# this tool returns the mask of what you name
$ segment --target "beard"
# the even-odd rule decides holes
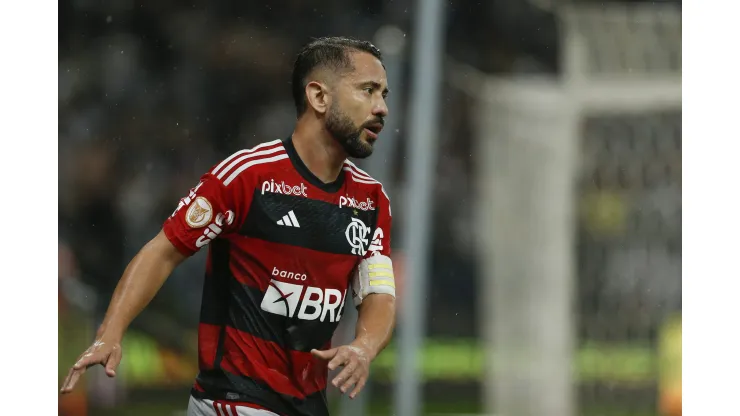
[[[361,139],[360,137],[364,130],[363,126],[357,127],[347,115],[338,108],[339,107],[335,105],[330,108],[326,121],[326,128],[332,136],[343,148],[348,155],[353,158],[363,159],[368,157],[372,154],[374,149],[371,141]]]

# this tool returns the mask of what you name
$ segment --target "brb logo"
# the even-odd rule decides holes
[[[367,251],[369,229],[364,222],[356,218],[351,218],[351,221],[346,230],[345,233],[346,238],[352,249],[352,254],[357,255],[362,255],[364,256]]]
[[[282,181],[278,183],[271,179],[270,181],[263,181],[261,188],[261,192],[263,195],[267,192],[288,195],[293,195],[307,197],[306,186],[301,182],[299,186],[291,186]]]
[[[375,210],[374,201],[368,197],[366,201],[361,202],[353,198],[349,197],[341,196],[339,202],[339,208],[347,207],[359,209],[365,211],[371,211]]]
[[[336,322],[340,320],[344,304],[346,292],[341,292],[336,289],[325,289],[297,284],[278,281],[273,279],[267,289],[261,303],[261,309],[267,312],[291,318],[297,318],[303,320],[319,320],[323,322]]]

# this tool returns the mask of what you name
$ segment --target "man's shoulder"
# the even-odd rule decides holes
[[[352,181],[360,186],[365,187],[382,187],[382,184],[376,179],[349,160],[345,160],[343,163],[343,170],[349,173],[348,177]]]
[[[359,188],[366,189],[372,193],[378,195],[379,198],[384,199],[387,204],[390,205],[390,200],[381,182],[377,180],[365,171],[358,167],[352,162],[348,160],[345,160],[343,170],[348,173],[348,179],[354,183]]]
[[[278,163],[285,160],[289,157],[283,144],[282,140],[273,140],[260,143],[253,147],[236,151],[212,167],[208,173],[222,182],[225,186],[229,186],[233,183],[239,183],[251,179],[259,177],[261,173],[275,168]]]

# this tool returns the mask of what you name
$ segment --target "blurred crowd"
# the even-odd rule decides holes
[[[393,24],[408,33],[416,2],[367,0],[307,2],[303,1],[181,2],[168,1],[151,3],[122,0],[103,3],[81,0],[60,2],[59,75],[60,244],[68,249],[77,267],[66,269],[63,278],[73,274],[100,294],[95,313],[100,316],[125,264],[155,232],[180,198],[212,164],[236,150],[289,135],[295,119],[289,83],[293,57],[301,45],[312,37],[341,34],[372,40],[381,26]],[[523,52],[515,57],[498,43],[480,43],[485,37],[501,38],[479,19],[494,15],[503,3],[517,8],[519,2],[452,2],[448,6],[449,48],[460,60],[492,70],[510,70],[516,57],[533,55],[540,68],[554,68],[554,55]],[[459,296],[448,303],[451,308],[467,305],[474,294],[471,249],[472,234],[465,224],[472,211],[464,202],[459,206],[440,205],[434,214],[445,221],[437,221],[435,257],[441,261],[434,279],[453,284]],[[448,122],[439,164],[437,200],[443,200],[470,183],[470,124],[463,100],[447,87],[442,117]],[[181,325],[192,326],[198,311],[203,258],[201,253],[178,269],[146,314],[158,310]],[[400,134],[386,134],[384,139],[398,141],[398,149],[403,151],[405,121],[399,120]],[[403,158],[391,162],[396,180],[402,175]],[[473,319],[463,330],[469,335],[474,333]],[[439,330],[459,331],[460,326],[452,324]],[[399,85],[403,80],[390,80],[392,85]]]
[[[304,1],[264,2],[142,2],[119,0],[105,3],[75,0],[60,3],[59,78],[60,191],[60,243],[69,248],[76,265],[74,275],[102,295],[95,314],[100,315],[125,264],[155,232],[182,196],[212,164],[235,151],[265,141],[288,137],[295,119],[289,84],[292,58],[302,43],[311,37],[347,32],[369,39],[378,26],[383,1],[324,1],[320,10]],[[174,320],[192,327],[199,309],[203,258],[200,254],[177,270],[153,305]]]

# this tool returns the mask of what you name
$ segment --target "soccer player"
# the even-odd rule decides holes
[[[72,390],[82,374],[93,365],[103,365],[108,376],[114,376],[122,356],[121,341],[128,326],[153,297],[176,266],[203,247],[209,248],[199,327],[199,371],[192,389],[188,410],[189,416],[282,415],[328,415],[326,395],[328,369],[343,368],[331,383],[353,399],[362,389],[368,376],[370,363],[390,341],[395,319],[395,287],[390,252],[391,208],[382,185],[347,159],[369,157],[388,112],[385,101],[388,92],[386,74],[379,51],[372,43],[345,38],[323,38],[310,42],[299,52],[293,68],[292,89],[298,117],[293,133],[289,138],[265,142],[251,149],[238,151],[211,168],[165,221],[162,231],[141,249],[124,271],[94,342],[79,358],[61,387],[62,394]],[[331,338],[347,304],[358,307],[357,335],[352,343],[332,348]]]

